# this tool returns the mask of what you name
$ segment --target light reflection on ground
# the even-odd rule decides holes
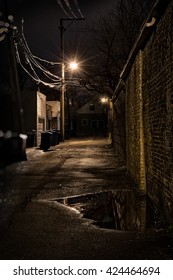
[[[69,197],[58,199],[57,202],[76,209],[82,214],[83,218],[91,219],[93,224],[98,226],[104,228],[129,231],[142,231],[146,229],[146,196],[139,193],[133,190],[117,190],[115,191],[105,191],[96,193],[92,193],[84,195]]]

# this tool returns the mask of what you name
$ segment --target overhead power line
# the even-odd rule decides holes
[[[23,48],[24,54],[27,59],[29,59],[30,62],[43,72],[43,74],[54,81],[61,80],[61,78],[59,76],[55,75],[49,71],[38,61],[37,60],[38,59],[38,60],[43,61],[47,61],[41,59],[36,56],[33,55],[30,50],[25,39],[24,34],[21,38],[20,43],[21,47]],[[55,65],[53,62],[49,62],[49,64],[54,65]],[[60,64],[61,63],[56,63],[56,65],[58,64]],[[36,58],[35,60],[35,56],[37,58],[37,59]]]
[[[82,18],[84,18],[84,17],[79,7],[78,1],[76,0],[74,0],[74,2],[78,11]]]
[[[78,18],[76,16],[72,10],[70,4],[68,0],[64,0],[66,4],[66,5],[69,9],[74,18]]]
[[[57,65],[61,63],[57,62],[52,62],[45,60],[33,55],[29,47],[25,38],[23,25],[24,21],[22,19],[22,26],[21,31],[22,29],[22,34],[18,34],[18,37],[15,43],[16,58],[18,63],[27,74],[36,82],[42,84],[46,86],[60,88],[62,83],[61,79],[62,78],[56,75],[55,75],[43,66],[41,62],[47,63],[53,65]],[[45,81],[39,77],[40,70],[45,77],[49,81]],[[22,57],[22,61],[20,56],[19,47],[20,47],[24,56],[24,62],[22,62],[23,58],[23,55]],[[24,63],[25,64],[27,65],[25,67]]]
[[[68,17],[69,18],[75,18],[75,19],[79,18],[79,16],[76,16],[76,15],[72,9],[70,4],[69,0],[56,0],[58,4],[63,11]],[[79,7],[78,1],[77,0],[73,0],[77,11],[78,11],[79,15],[80,15],[80,18],[84,18],[84,17]]]
[[[33,79],[36,83],[45,85],[46,86],[52,87],[56,87],[60,88],[62,86],[58,83],[49,83],[44,81],[39,78],[39,77],[33,69],[32,67],[31,67],[33,74],[28,71],[21,61],[17,45],[15,47],[16,51],[16,55],[17,61],[20,65],[23,70]]]
[[[70,19],[71,17],[64,8],[63,3],[62,5],[61,0],[56,0],[58,4],[65,14],[66,14]]]

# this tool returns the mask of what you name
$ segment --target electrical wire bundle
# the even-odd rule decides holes
[[[23,27],[24,20],[22,20],[22,31],[20,36],[18,33],[18,40],[15,40],[15,46],[17,63],[19,63],[22,68],[33,80],[39,84],[42,84],[49,87],[53,88],[58,89],[61,87],[62,83],[62,78],[56,75],[51,72],[44,66],[45,64],[53,66],[61,65],[61,63],[59,62],[53,62],[40,58],[37,56],[33,55],[28,45],[24,34]],[[38,72],[40,72],[45,76],[47,81],[45,81],[39,76]],[[25,66],[23,62],[22,61],[24,56]],[[22,55],[19,49],[19,47],[22,51]]]
[[[79,16],[76,16],[76,15],[72,9],[70,4],[69,1],[70,0],[57,0],[58,5],[59,5],[65,14],[70,18],[77,18],[75,19],[79,18]],[[82,13],[79,7],[78,1],[77,0],[73,0],[74,4],[76,9],[75,9],[80,16],[80,18],[84,18]]]
[[[22,29],[21,34],[19,34],[17,28],[7,23],[0,21],[0,41],[3,41],[8,31],[12,27],[15,31],[15,35],[13,31],[13,33],[15,50],[16,54],[16,58],[17,62],[21,67],[37,84],[41,84],[48,87],[57,89],[61,88],[62,84],[62,78],[54,74],[48,70],[45,66],[45,64],[50,66],[55,66],[60,65],[61,68],[62,62],[52,62],[41,58],[37,56],[33,55],[27,43],[24,33],[24,27],[23,29],[24,20],[22,20]],[[59,5],[66,15],[71,19],[82,19],[84,18],[78,4],[78,0],[73,0],[73,7],[75,7],[75,13],[70,5],[69,0],[56,0]],[[69,82],[72,84],[76,84],[75,78]],[[46,79],[44,81],[43,75]],[[41,79],[40,72],[42,77]],[[77,15],[75,14],[77,11]]]

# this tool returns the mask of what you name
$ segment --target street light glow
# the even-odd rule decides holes
[[[72,70],[76,70],[78,68],[78,64],[75,62],[71,62],[70,65],[70,67]]]
[[[104,103],[108,102],[108,98],[104,97],[102,99],[101,97],[101,102]]]

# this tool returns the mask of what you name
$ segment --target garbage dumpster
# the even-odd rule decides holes
[[[41,133],[41,140],[40,149],[44,150],[42,151],[47,151],[50,147],[50,142],[52,133],[49,131],[45,131]]]

